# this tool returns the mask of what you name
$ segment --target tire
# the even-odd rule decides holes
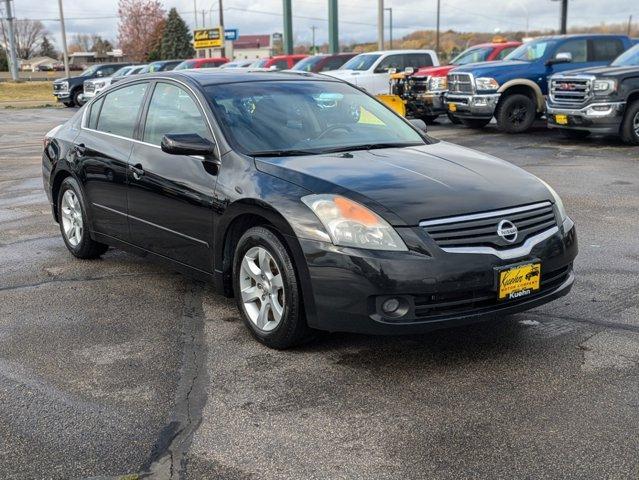
[[[485,119],[459,118],[460,122],[465,126],[469,128],[476,129],[480,129],[484,127],[490,123],[491,119]]]
[[[71,177],[67,177],[63,181],[59,191],[57,202],[58,213],[60,230],[65,244],[67,248],[75,257],[83,259],[91,259],[98,258],[108,250],[109,246],[92,240],[87,227],[89,225],[87,214],[86,205],[87,205],[77,181]]]
[[[304,317],[300,290],[292,260],[285,247],[276,235],[267,228],[259,226],[250,228],[241,237],[236,247],[233,262],[233,286],[237,305],[249,330],[258,341],[273,349],[285,349],[299,345],[311,338],[312,331],[308,326]],[[279,276],[279,282],[272,281]]]
[[[85,102],[80,101],[79,96],[84,92],[79,88],[78,88],[72,92],[72,101],[73,105],[78,107],[82,106]]]
[[[438,117],[440,115],[424,115],[419,118],[422,120],[428,125],[429,125],[433,124]]]
[[[461,120],[453,115],[449,112],[448,111],[447,115],[450,122],[457,125],[461,124]]]
[[[636,100],[626,108],[620,131],[622,140],[626,143],[632,145],[639,145],[639,100]]]
[[[66,102],[62,102],[65,107],[69,108],[74,106],[74,105],[73,101],[64,101]]]
[[[586,130],[581,130],[565,129],[561,128],[563,129],[559,129],[560,133],[565,137],[571,139],[577,140],[580,139],[584,139],[590,136],[591,132]]]
[[[496,117],[499,129],[507,133],[521,133],[527,131],[533,124],[536,118],[537,113],[535,104],[533,100],[527,96],[522,94],[511,94],[502,99],[498,105]]]

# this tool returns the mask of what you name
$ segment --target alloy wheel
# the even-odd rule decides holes
[[[636,136],[639,137],[639,112],[637,112],[634,117],[633,120],[633,129]]]
[[[63,231],[67,241],[71,246],[75,247],[82,241],[83,229],[83,221],[80,203],[77,196],[74,191],[69,189],[64,192],[61,203],[61,212]]]
[[[283,279],[281,271],[275,259],[264,247],[258,246],[249,249],[245,254],[241,262],[240,277],[239,282],[241,299],[246,313],[250,321],[260,330],[266,332],[274,330],[282,320],[285,304],[285,299]]]

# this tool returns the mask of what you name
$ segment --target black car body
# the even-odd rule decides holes
[[[320,75],[273,72],[182,71],[124,80],[100,95],[63,126],[47,134],[43,159],[44,184],[57,221],[66,207],[63,238],[74,255],[86,257],[97,256],[110,244],[159,258],[213,281],[220,292],[237,297],[241,312],[245,292],[258,286],[272,292],[276,285],[241,277],[245,261],[259,244],[278,261],[264,263],[273,275],[288,271],[296,284],[285,290],[290,312],[299,307],[299,322],[267,332],[251,327],[256,338],[273,347],[286,347],[298,342],[304,328],[382,334],[423,332],[448,325],[466,323],[532,308],[568,293],[573,283],[572,263],[578,251],[575,228],[554,191],[539,179],[507,162],[428,137],[368,95],[347,84]],[[387,138],[402,138],[403,149],[386,142],[310,150],[247,150],[250,136],[257,145],[271,144],[264,128],[274,137],[285,131],[307,143],[341,145],[365,132]],[[506,300],[497,299],[502,273],[531,264],[520,276],[540,269],[541,281],[538,287]],[[318,128],[313,140],[307,140],[309,120],[335,118],[347,123]],[[80,199],[77,209],[59,203],[65,187]],[[131,119],[128,132],[110,133],[116,118]],[[68,244],[80,222],[88,232],[75,247]],[[192,113],[176,127],[174,117],[187,110]],[[113,105],[125,105],[130,112],[113,114]],[[162,107],[156,118],[151,114],[157,101]],[[167,94],[170,89],[181,91],[178,98]],[[283,107],[289,98],[301,100]],[[202,121],[191,120],[198,111]]]
[[[585,136],[591,132],[596,133],[620,135],[626,143],[639,145],[639,45],[635,45],[612,62],[610,66],[574,70],[554,75],[549,79],[549,95],[547,99],[547,115],[549,128],[558,128],[572,136]]]
[[[94,65],[86,69],[79,76],[56,79],[53,83],[53,95],[66,106],[79,106],[83,104],[81,96],[83,92],[83,87],[84,81],[95,78],[102,77],[108,77],[112,75],[118,70],[123,67],[130,65],[130,63],[111,63],[105,64]]]

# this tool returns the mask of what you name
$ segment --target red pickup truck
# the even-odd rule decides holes
[[[405,77],[404,86],[399,85],[397,93],[407,102],[407,111],[410,116],[422,119],[428,123],[436,119],[439,115],[447,112],[446,107],[443,101],[443,96],[447,90],[447,74],[453,69],[461,65],[480,62],[495,61],[501,60],[521,44],[521,42],[513,41],[498,41],[500,42],[486,43],[473,46],[458,55],[447,65],[421,68]]]

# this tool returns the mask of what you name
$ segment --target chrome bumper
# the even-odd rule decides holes
[[[625,108],[626,102],[609,102],[593,103],[578,109],[552,105],[548,102],[546,102],[546,112],[550,115],[562,114],[574,117],[588,118],[592,119],[621,116]]]
[[[455,94],[447,93],[445,96],[445,102],[448,109],[452,113],[461,117],[467,116],[468,117],[488,118],[493,116],[501,94],[500,93],[488,94]],[[455,111],[452,111],[450,105],[455,103]]]

